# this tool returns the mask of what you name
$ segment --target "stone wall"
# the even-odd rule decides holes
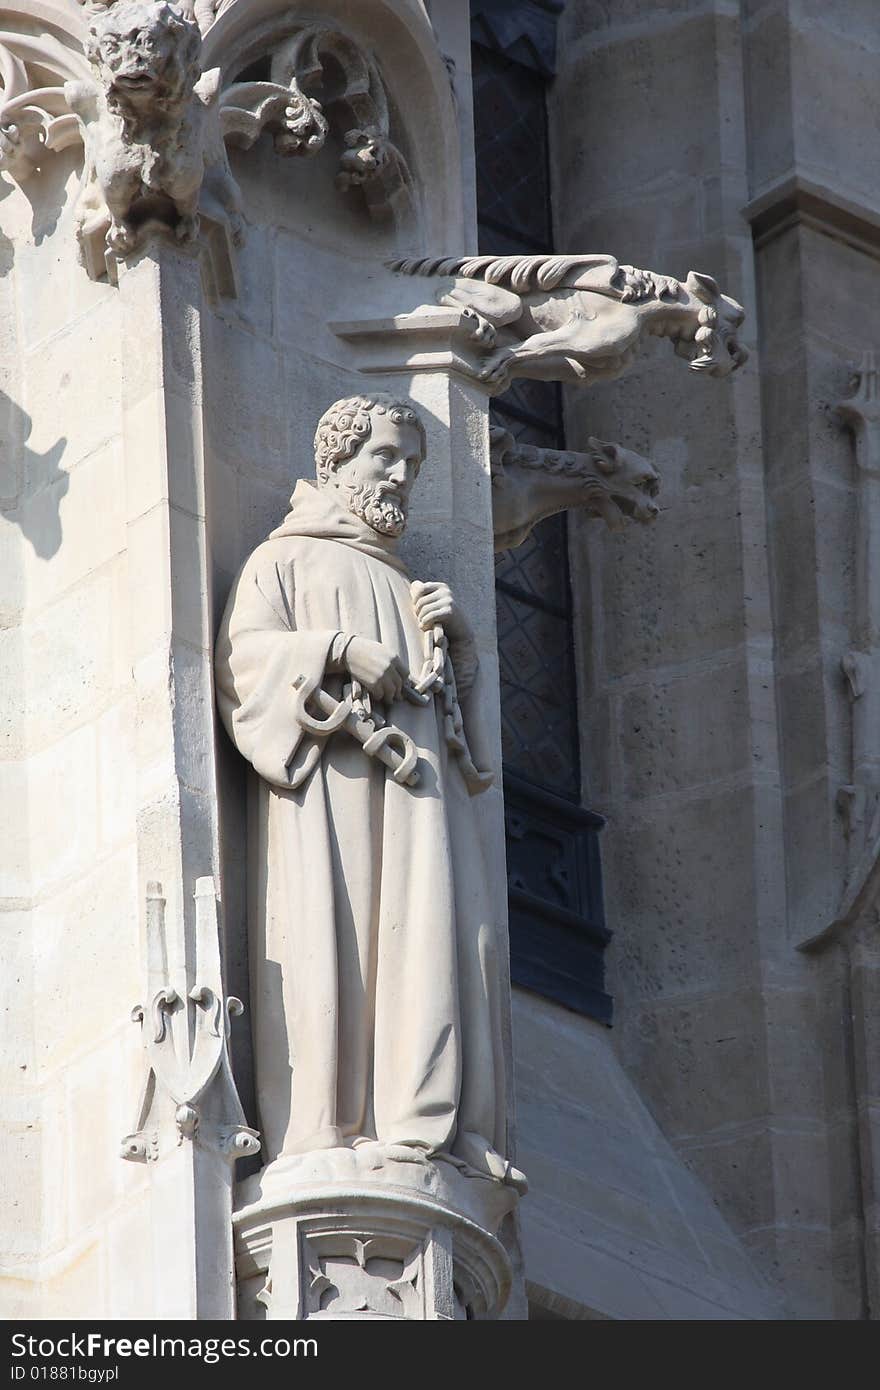
[[[135,512],[126,489],[122,453],[122,392],[132,364],[123,359],[118,305],[109,286],[94,285],[78,270],[69,229],[70,191],[76,187],[75,161],[62,155],[31,196],[10,187],[0,207],[5,247],[0,367],[4,395],[3,602],[4,691],[3,806],[3,948],[8,1007],[3,1090],[9,1137],[4,1151],[3,1262],[4,1315],[84,1316],[98,1302],[122,1317],[144,1305],[145,1292],[132,1272],[130,1249],[146,1238],[139,1175],[118,1161],[118,1140],[131,1122],[127,1111],[138,1080],[139,1047],[126,1017],[140,990],[133,756],[136,720],[131,683],[128,522]]]
[[[560,71],[553,97],[559,240],[567,247],[614,248],[621,259],[682,275],[691,267],[714,274],[746,305],[751,361],[732,383],[686,383],[661,348],[623,383],[568,400],[569,444],[593,431],[649,453],[663,476],[660,520],[652,532],[609,538],[588,522],[573,529],[572,563],[583,620],[582,678],[587,802],[609,816],[603,847],[618,1055],[676,1149],[701,1178],[767,1274],[779,1278],[797,1316],[858,1317],[865,1306],[851,1077],[848,1068],[844,962],[806,957],[797,946],[826,928],[837,913],[846,869],[846,845],[835,794],[849,775],[850,715],[839,664],[852,626],[855,511],[852,447],[832,411],[874,330],[862,307],[878,294],[877,243],[865,232],[878,200],[876,169],[867,157],[880,107],[866,75],[876,67],[880,17],[868,4],[620,4],[569,4],[561,20]]]

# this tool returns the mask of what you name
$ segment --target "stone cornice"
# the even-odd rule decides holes
[[[808,225],[869,254],[880,256],[880,209],[842,193],[816,180],[807,178],[800,174],[787,174],[764,189],[745,206],[743,214],[752,227],[755,244],[758,248],[795,225]]]

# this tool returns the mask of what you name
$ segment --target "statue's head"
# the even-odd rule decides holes
[[[316,475],[319,488],[335,489],[342,504],[379,533],[395,537],[402,533],[406,524],[410,493],[425,453],[425,431],[420,418],[408,403],[383,394],[356,396],[335,402],[320,419],[315,436]]]
[[[161,0],[118,0],[93,14],[86,44],[86,54],[110,102],[146,113],[179,108],[187,101],[199,76],[200,31],[194,20],[176,7]]]

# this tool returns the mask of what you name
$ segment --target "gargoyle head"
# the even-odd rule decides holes
[[[698,313],[698,325],[694,336],[679,339],[674,350],[680,355],[689,358],[693,370],[706,372],[715,377],[725,377],[747,361],[748,351],[738,342],[737,333],[745,317],[744,309],[737,301],[722,293],[713,277],[692,270],[687,276],[686,289],[701,306]]]
[[[596,494],[592,508],[603,517],[610,529],[619,530],[624,524],[624,517],[644,523],[655,520],[660,511],[654,500],[660,489],[660,475],[648,459],[617,444],[589,436],[588,447],[601,482],[597,481]]]
[[[186,104],[200,75],[198,59],[201,43],[200,31],[194,20],[163,0],[151,4],[145,0],[119,0],[93,16],[86,45],[86,55],[110,105],[125,115],[154,118],[180,109]]]

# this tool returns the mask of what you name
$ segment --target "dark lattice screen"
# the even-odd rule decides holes
[[[603,921],[597,834],[602,820],[580,806],[577,706],[565,517],[543,521],[523,545],[498,557],[496,573],[503,745],[506,788],[512,979],[593,1016],[609,1020],[611,1003],[603,988],[602,950],[608,935]],[[547,138],[546,87],[552,64],[552,31],[546,27],[558,0],[473,2],[473,77],[480,251],[503,254],[551,251],[553,243]],[[560,390],[554,383],[517,381],[492,408],[493,421],[524,441],[543,447],[565,446]]]
[[[502,693],[504,766],[532,782],[576,801],[580,795],[575,685],[572,658],[570,596],[564,516],[543,522],[523,545],[501,557],[496,570]],[[522,64],[475,43],[473,64],[480,250],[495,252],[535,252],[551,250],[552,238],[547,151],[545,78]],[[563,447],[560,389],[553,383],[518,381],[493,408],[493,421],[524,441],[546,447]]]

